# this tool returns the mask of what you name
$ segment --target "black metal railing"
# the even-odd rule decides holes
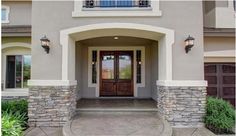
[[[146,7],[151,7],[151,4],[149,0],[84,0],[83,3],[83,8],[128,8],[137,7],[141,8]]]

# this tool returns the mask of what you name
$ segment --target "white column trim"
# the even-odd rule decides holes
[[[207,81],[205,80],[171,80],[173,81],[167,80],[157,80],[156,83],[157,86],[181,86],[179,87],[184,86],[190,87],[193,86],[191,87],[199,86],[206,87],[207,85]]]

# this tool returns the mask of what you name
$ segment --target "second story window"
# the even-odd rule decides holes
[[[135,17],[139,16],[146,17],[154,17],[161,16],[162,14],[161,10],[159,8],[160,5],[159,1],[161,0],[74,0],[74,10],[72,13],[72,17],[129,17]]]
[[[2,6],[1,11],[1,19],[2,23],[9,23],[9,16],[10,8],[7,6]]]
[[[83,8],[124,8],[139,7],[139,8],[146,7],[150,7],[150,1],[148,0],[85,0],[83,3]]]

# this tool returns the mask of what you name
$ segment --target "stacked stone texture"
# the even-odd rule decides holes
[[[28,103],[29,101],[28,110],[29,121],[28,119],[29,126],[35,127],[38,126],[62,126],[69,120],[74,116],[76,107],[76,86],[44,86],[46,87],[40,86],[33,86],[29,88],[29,96]]]
[[[205,113],[206,97],[206,88],[204,87],[176,87],[158,86],[158,108],[159,112],[172,126],[181,127],[200,127],[204,126],[203,119]]]

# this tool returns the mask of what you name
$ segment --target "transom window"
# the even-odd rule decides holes
[[[7,6],[2,6],[1,11],[1,19],[2,23],[9,23],[9,16],[10,8]]]
[[[27,88],[27,82],[30,78],[31,60],[31,56],[29,55],[8,55],[6,59],[7,64],[6,67],[6,88]]]

